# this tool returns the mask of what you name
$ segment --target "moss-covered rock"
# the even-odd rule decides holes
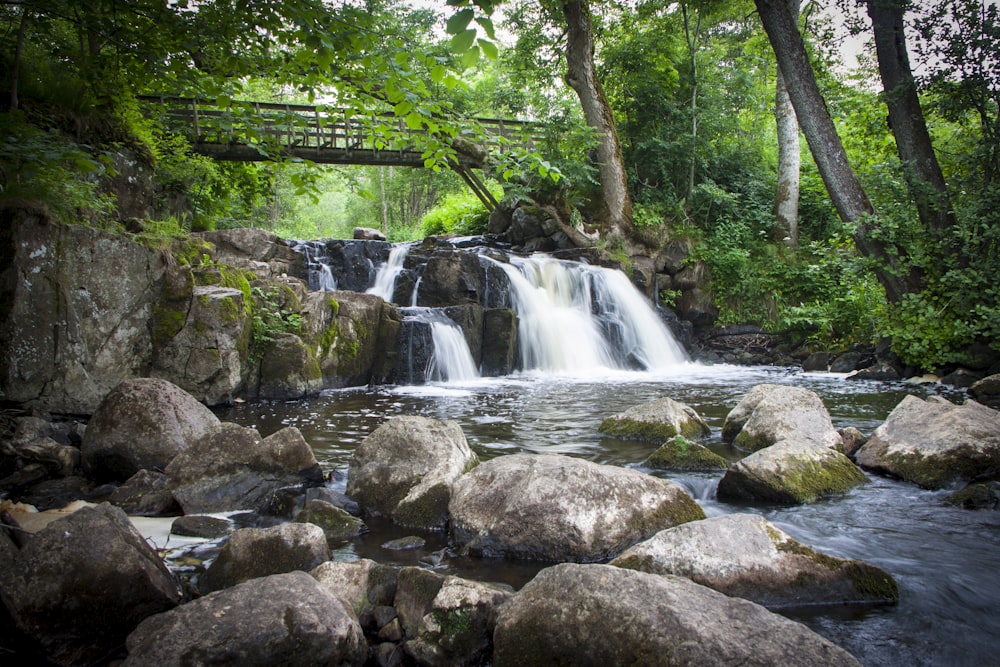
[[[657,444],[662,443],[678,435],[691,439],[696,439],[708,435],[710,431],[709,427],[693,408],[668,397],[664,397],[649,403],[631,408],[625,412],[604,419],[599,426],[599,432],[620,438],[640,440]]]
[[[869,441],[856,452],[855,459],[859,465],[877,472],[890,474],[930,489],[942,488],[959,481],[968,481],[997,474],[1000,469],[1000,413],[971,400],[963,405],[956,405],[939,396],[925,400],[907,395],[875,431]]]
[[[775,608],[819,604],[889,604],[898,601],[898,587],[890,574],[866,563],[839,558],[820,553],[798,542],[758,515],[730,514],[688,523],[666,530],[631,548],[610,563],[614,565],[651,573],[683,576],[728,595],[745,598],[766,606]]]
[[[843,454],[811,440],[786,439],[750,455],[731,466],[720,481],[717,490],[718,499],[726,501],[747,501],[760,500],[777,503],[796,504],[813,502],[821,497],[844,493],[867,481],[867,477]]]
[[[841,447],[841,437],[834,428],[828,412],[819,396],[813,392],[802,388],[783,385],[762,384],[754,387],[727,416],[722,429],[722,439],[745,451],[754,452],[787,438],[810,439],[829,447]]]
[[[273,342],[265,350],[260,362],[260,374],[257,392],[258,398],[283,400],[296,399],[318,393],[322,387],[322,375],[319,365],[308,346],[296,334],[286,333],[276,335]]]
[[[995,482],[977,483],[971,484],[960,490],[949,495],[946,500],[950,504],[967,509],[997,509],[1000,504],[1000,483]]]
[[[337,544],[365,533],[368,529],[362,520],[331,504],[321,500],[314,499],[307,502],[303,510],[296,515],[294,521],[300,523],[309,523],[319,526],[326,536],[328,544],[332,547]]]
[[[728,465],[726,459],[701,444],[693,442],[682,436],[676,436],[661,446],[642,463],[646,466],[654,469],[693,471],[706,471],[726,469]]]

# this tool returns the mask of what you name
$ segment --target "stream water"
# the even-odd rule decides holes
[[[649,372],[609,371],[578,374],[531,373],[460,383],[435,383],[414,387],[382,387],[328,392],[306,401],[237,405],[222,412],[221,418],[257,428],[266,435],[288,424],[300,428],[325,468],[336,471],[334,485],[343,491],[348,462],[354,447],[372,430],[395,415],[416,414],[457,421],[482,460],[515,452],[561,453],[607,464],[639,468],[679,483],[695,497],[709,516],[734,512],[760,513],[803,543],[833,555],[864,560],[891,572],[900,584],[901,598],[898,606],[877,608],[820,608],[788,614],[852,652],[865,665],[1000,665],[1000,512],[958,510],[943,503],[946,492],[924,491],[910,484],[871,475],[871,482],[843,496],[803,506],[731,505],[714,500],[714,491],[721,474],[677,474],[643,469],[642,462],[656,447],[604,436],[596,430],[603,417],[666,395],[694,407],[712,427],[711,448],[733,460],[740,456],[722,444],[718,436],[726,414],[754,385],[765,382],[796,385],[820,394],[837,427],[855,426],[868,435],[907,393],[924,394],[917,386],[847,381],[840,375],[797,372],[777,367],[705,366],[681,362],[668,370]],[[368,535],[336,551],[335,559],[350,560],[363,557],[396,564],[434,566],[444,572],[521,587],[543,564],[466,558],[448,553],[445,535],[426,533],[427,547],[412,551],[389,551],[380,547],[387,540],[414,533],[373,521]]]

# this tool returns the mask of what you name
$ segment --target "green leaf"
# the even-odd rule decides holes
[[[457,54],[462,54],[469,50],[472,46],[476,37],[476,30],[472,29],[468,29],[456,34],[452,39],[450,43],[450,47],[453,52]]]
[[[474,46],[465,52],[461,57],[462,66],[467,69],[473,66],[479,61],[481,53],[478,46]]]
[[[498,57],[498,49],[495,43],[486,39],[480,38],[477,42],[482,51],[484,56],[490,60],[496,60]]]
[[[447,69],[442,65],[437,65],[431,70],[430,75],[431,80],[435,83],[441,84],[444,79],[447,73]]]
[[[480,25],[490,40],[496,40],[495,30],[493,22],[489,19],[484,17],[476,18],[476,23]]]
[[[413,110],[414,106],[413,102],[408,100],[404,100],[396,105],[394,108],[395,115],[400,117],[405,116]]]
[[[471,8],[464,8],[457,12],[449,18],[446,24],[446,30],[447,34],[456,35],[467,29],[474,16],[474,10]]]
[[[422,128],[423,124],[423,117],[418,113],[414,112],[409,114],[405,117],[405,121],[407,126],[410,130],[418,130]]]

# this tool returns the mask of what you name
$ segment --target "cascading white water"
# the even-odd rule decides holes
[[[297,241],[293,247],[294,250],[303,254],[306,260],[306,265],[308,276],[307,284],[310,289],[326,292],[337,290],[337,282],[329,265],[323,260],[327,259],[322,244],[318,242]]]
[[[456,382],[472,380],[479,377],[478,369],[473,359],[466,340],[460,327],[451,320],[430,322],[434,351],[427,373],[427,379],[431,381]]]
[[[324,263],[320,263],[318,276],[319,280],[319,291],[328,292],[337,290],[337,284],[331,270],[330,266]]]
[[[686,355],[649,305],[621,272],[542,256],[512,258],[510,265],[499,263],[510,279],[512,305],[518,315],[518,335],[523,370],[561,373],[578,373],[604,369],[623,369],[639,367],[645,370],[663,369],[686,361]]]
[[[403,269],[403,264],[411,246],[405,244],[393,247],[386,262],[379,266],[373,286],[365,292],[379,296],[388,302],[392,302],[396,281]]]

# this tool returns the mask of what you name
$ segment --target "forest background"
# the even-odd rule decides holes
[[[721,324],[755,323],[830,348],[887,340],[904,362],[930,371],[948,364],[973,364],[983,350],[1000,351],[1000,24],[996,2],[980,0],[841,0],[838,25],[820,3],[734,0],[553,2],[530,0],[424,3],[335,0],[0,0],[4,112],[0,114],[0,198],[43,202],[56,220],[149,237],[228,227],[261,227],[286,238],[350,237],[355,226],[380,228],[392,242],[434,235],[483,233],[488,212],[447,166],[455,137],[479,138],[475,116],[537,121],[538,141],[531,151],[499,150],[489,172],[489,187],[498,198],[556,205],[580,228],[594,227],[604,249],[625,259],[637,244],[653,251],[679,239],[691,249],[687,262],[706,268]],[[250,163],[218,162],[193,152],[188,138],[171,130],[139,96],[181,94],[239,108],[238,100],[331,104],[364,113],[387,112],[428,133],[421,146],[428,168],[322,166],[280,158]],[[777,205],[788,193],[778,167],[787,163],[777,129],[783,114],[773,36],[760,19],[779,3],[793,17],[826,110],[869,207],[846,217],[813,155],[817,147],[793,134],[797,178],[792,217]],[[872,19],[884,8],[900,18],[919,108],[942,178],[943,192],[922,181],[900,153],[883,90],[885,71],[871,39]],[[602,135],[587,118],[566,71],[591,64],[617,136],[626,185],[628,243],[607,232],[607,184],[598,155]],[[151,206],[140,221],[126,219],[107,186],[124,151],[148,165],[153,175]],[[845,35],[859,45],[857,65],[849,68],[842,59]],[[579,56],[573,19],[592,41],[592,54]],[[387,126],[381,135],[387,147],[405,139]],[[943,224],[929,223],[924,206],[942,213]],[[250,136],[264,155],[271,149],[264,138]],[[676,295],[665,289],[659,299],[669,306]]]

